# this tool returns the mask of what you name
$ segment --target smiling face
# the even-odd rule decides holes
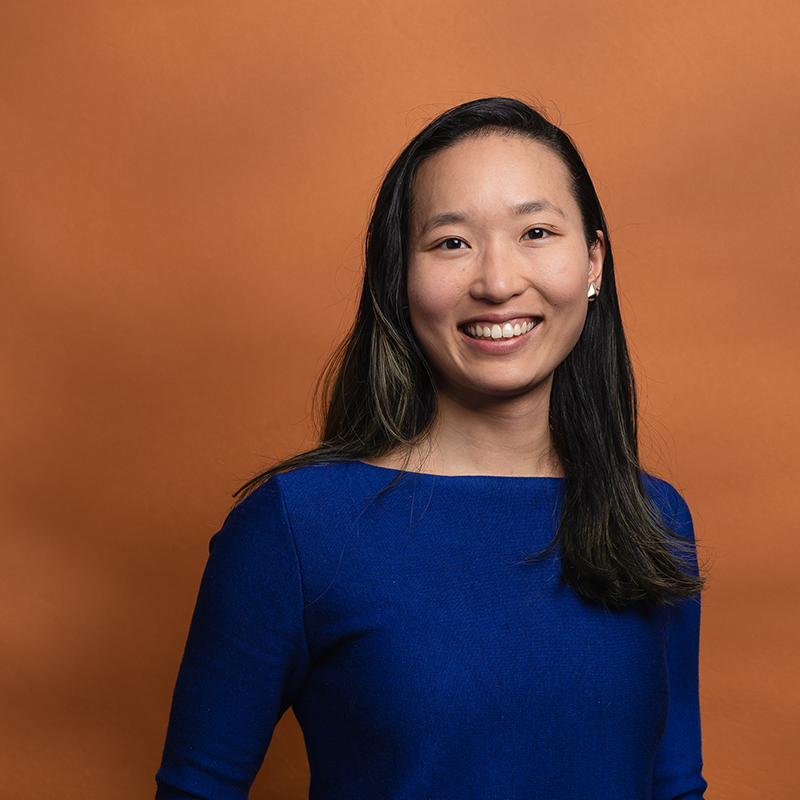
[[[544,145],[518,135],[486,134],[464,140],[437,153],[421,164],[413,182],[407,287],[409,314],[414,333],[432,369],[442,396],[471,405],[495,399],[533,395],[548,401],[553,372],[577,343],[586,317],[590,284],[599,287],[605,246],[602,238],[590,249],[587,244],[579,208],[572,192],[570,177],[560,158]]]

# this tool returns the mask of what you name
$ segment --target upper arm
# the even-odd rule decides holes
[[[272,481],[235,509],[214,539],[202,582],[175,691],[163,761],[158,774],[158,799],[193,797],[244,798],[262,762],[275,725],[302,685],[310,665],[303,623],[303,599],[299,569],[291,529],[276,480]]]
[[[698,671],[700,616],[700,596],[694,599],[681,601],[669,610],[670,621],[666,646],[666,655],[669,685],[669,707],[666,727],[655,759],[653,796],[654,800],[701,799],[707,784],[702,777],[702,766]],[[667,487],[670,519],[664,520],[675,533],[694,547],[694,533],[690,512],[682,498],[671,487]],[[696,570],[696,559],[692,551],[689,567]]]

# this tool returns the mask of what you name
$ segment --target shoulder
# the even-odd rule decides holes
[[[343,513],[359,513],[392,484],[398,475],[394,470],[375,468],[357,461],[348,460],[326,462],[300,467],[274,475],[253,491],[232,509],[223,528],[256,529],[277,524],[291,528],[302,519],[311,518],[317,521],[331,519]]]
[[[653,476],[642,474],[642,481],[645,491],[654,505],[666,527],[678,536],[688,539],[694,539],[691,514],[686,502],[679,492],[669,483]]]
[[[642,474],[642,484],[647,494],[656,505],[661,509],[675,512],[688,513],[688,507],[685,501],[678,491],[671,484],[666,481],[648,474]]]
[[[256,513],[265,506],[274,506],[278,501],[286,506],[303,505],[323,505],[334,502],[338,502],[347,497],[354,498],[372,496],[390,486],[398,473],[393,470],[376,468],[355,460],[321,462],[296,468],[276,474],[252,492],[234,508],[233,513]]]
[[[205,579],[208,584],[226,585],[228,594],[239,596],[245,591],[258,594],[264,586],[282,585],[290,593],[309,554],[322,554],[334,549],[358,507],[353,461],[302,467],[275,475],[254,490],[229,512],[220,530],[213,536],[209,545],[210,554]]]
[[[393,471],[375,468],[356,461],[341,461],[300,467],[274,475],[253,491],[232,510],[219,533],[211,540],[212,560],[218,553],[231,561],[252,565],[247,568],[284,574],[298,573],[309,596],[315,597],[322,593],[338,570],[343,557],[365,532],[381,532],[386,526],[387,515],[400,502],[389,497],[395,497],[395,491],[381,495],[397,476]]]

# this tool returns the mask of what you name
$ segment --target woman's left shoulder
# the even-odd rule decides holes
[[[642,474],[642,483],[646,492],[658,511],[665,525],[675,533],[686,538],[693,538],[691,513],[686,502],[679,492],[668,482],[652,475]]]

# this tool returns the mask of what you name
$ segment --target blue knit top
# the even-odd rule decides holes
[[[272,478],[235,508],[213,540],[177,684],[156,798],[246,798],[278,720],[290,705],[303,729],[310,767],[312,800],[654,800],[702,798],[698,681],[699,603],[610,611],[583,601],[561,580],[558,554],[533,562],[525,556],[542,551],[555,534],[563,483],[560,479],[403,474],[353,461],[301,468]],[[647,478],[647,488],[668,527],[691,540],[691,517],[681,497],[667,483]]]

